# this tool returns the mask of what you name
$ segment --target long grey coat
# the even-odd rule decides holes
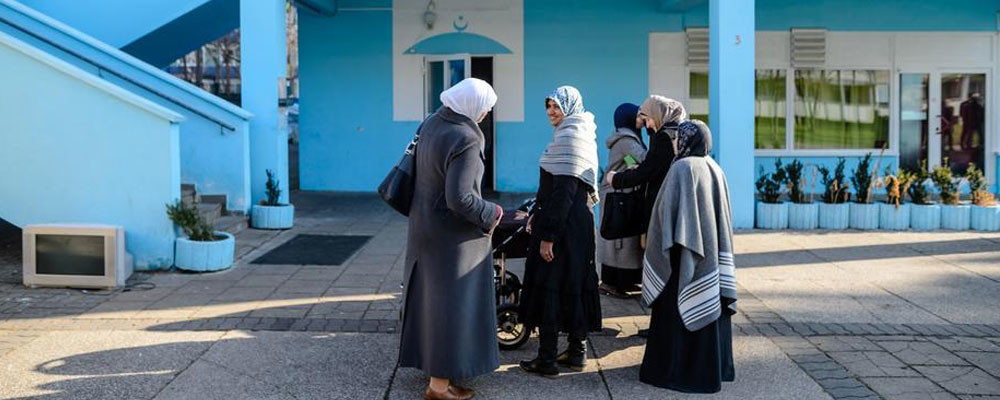
[[[435,377],[457,379],[470,377],[494,371],[499,365],[499,352],[496,334],[496,316],[491,250],[490,230],[497,216],[495,205],[482,199],[479,188],[484,171],[484,135],[472,120],[444,106],[425,121],[419,132],[420,136],[416,151],[416,188],[409,216],[409,225],[404,283],[404,307],[399,360],[401,366],[418,368]]]
[[[598,263],[622,269],[640,269],[642,265],[642,259],[643,253],[638,236],[615,240],[606,240],[598,235],[597,254]],[[608,159],[609,163],[608,171],[623,172],[627,167],[624,159],[626,155],[630,155],[640,164],[645,158],[647,150],[641,143],[637,133],[627,128],[620,128],[607,139],[606,144],[610,150]],[[610,185],[602,183],[600,191],[602,205],[607,204],[605,197],[607,193],[613,191]],[[633,189],[623,189],[622,192],[628,192]]]

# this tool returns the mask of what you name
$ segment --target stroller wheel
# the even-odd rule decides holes
[[[531,331],[520,319],[516,304],[505,304],[498,309],[497,322],[498,322],[497,333],[497,337],[499,344],[500,350],[513,350],[519,348],[529,339]]]

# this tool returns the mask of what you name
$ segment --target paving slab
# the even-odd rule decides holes
[[[501,352],[501,367],[495,372],[461,382],[461,383],[477,391],[476,399],[545,399],[556,398],[579,399],[610,399],[608,391],[598,371],[596,363],[590,362],[583,372],[576,373],[566,370],[555,380],[525,373],[516,365],[520,360],[534,358],[537,352],[537,339],[533,338],[519,350]],[[427,382],[427,376],[419,370],[408,368],[402,368],[397,371],[390,393],[389,399],[412,399],[421,397]],[[565,346],[565,340],[560,339],[560,347]]]
[[[767,338],[736,335],[734,339],[734,357],[737,379],[731,383],[724,383],[720,393],[709,395],[697,395],[685,394],[659,388],[639,382],[639,368],[645,347],[645,340],[635,336],[625,338],[595,337],[591,339],[610,392],[617,399],[691,399],[706,398],[729,399],[831,399],[828,394]]]
[[[395,364],[398,337],[394,335],[341,333],[319,334],[304,332],[256,332],[232,331],[219,340],[201,359],[167,386],[155,399],[330,399],[343,398],[372,399],[382,398],[389,384]]]
[[[138,331],[54,331],[43,334],[32,341],[0,357],[0,397],[8,398],[63,399],[150,399],[206,351],[223,334],[219,332],[171,332],[167,333]]]

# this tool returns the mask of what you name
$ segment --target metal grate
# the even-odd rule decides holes
[[[791,34],[791,63],[793,67],[800,68],[821,68],[825,66],[826,43],[826,30],[822,29],[792,29]]]
[[[686,28],[687,62],[688,66],[708,66],[709,62],[709,32],[708,28]]]

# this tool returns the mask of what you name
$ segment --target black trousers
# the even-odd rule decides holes
[[[548,327],[539,327],[539,344],[538,357],[540,361],[547,363],[555,362],[558,352],[558,346],[559,330],[553,325]],[[575,332],[570,332],[568,336],[569,350],[585,351],[584,343],[587,339],[587,330],[583,329]]]

